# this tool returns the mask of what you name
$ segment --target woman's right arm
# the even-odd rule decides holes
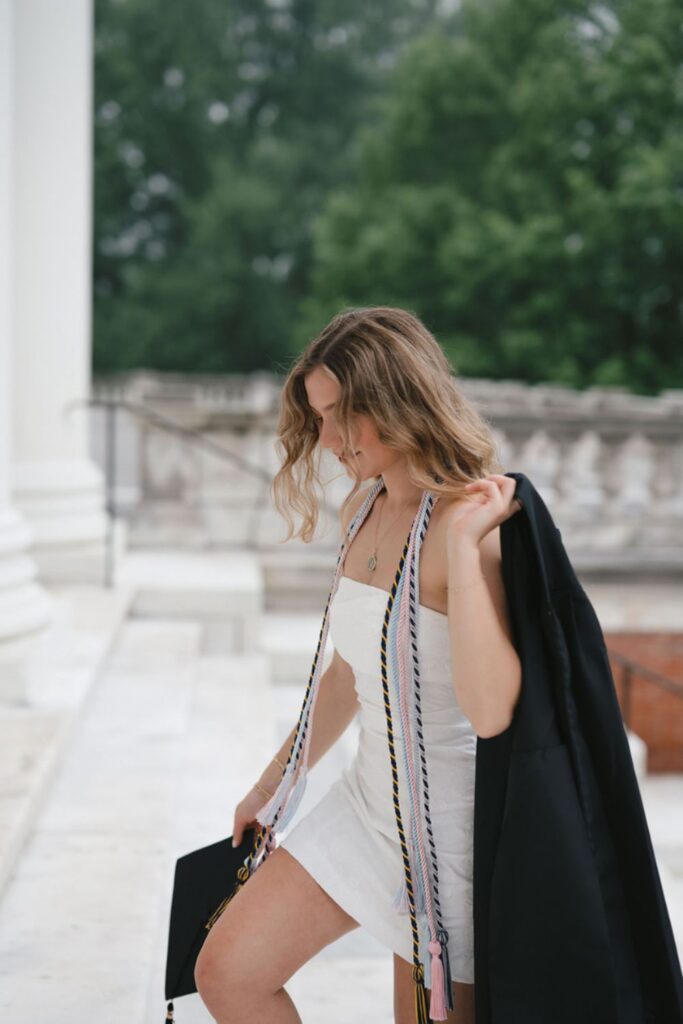
[[[355,716],[360,706],[355,688],[355,678],[351,666],[334,650],[330,665],[322,674],[312,719],[308,765],[311,769],[341,736]],[[255,822],[255,814],[270,799],[259,789],[253,787],[236,809],[233,833],[236,845],[241,841],[243,830]],[[273,794],[282,776],[282,771],[274,757],[268,764],[257,781],[258,786]],[[286,763],[296,732],[295,724],[275,756],[282,764]],[[348,523],[364,498],[365,492],[355,497],[341,521],[342,537],[345,535]]]

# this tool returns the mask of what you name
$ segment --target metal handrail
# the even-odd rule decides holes
[[[150,409],[144,405],[124,399],[90,398],[71,400],[66,407],[67,413],[78,407],[103,407],[106,411],[105,448],[105,506],[107,513],[107,535],[105,547],[105,587],[112,587],[114,570],[114,523],[117,517],[115,497],[117,458],[116,460],[116,415],[118,410],[122,409],[162,430],[175,435],[204,449],[268,484],[272,483],[272,475],[262,467],[207,436],[200,430],[180,425],[173,419]],[[337,510],[332,508],[324,499],[319,503],[328,515],[338,515]]]
[[[679,698],[683,698],[683,685],[659,672],[627,656],[608,647],[607,650],[610,661],[614,661],[621,668],[620,681],[622,692],[622,717],[626,727],[630,728],[633,683],[635,676],[639,676],[645,681],[659,687]]]

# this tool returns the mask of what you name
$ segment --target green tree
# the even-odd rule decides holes
[[[242,371],[267,366],[290,351],[301,304],[310,287],[313,225],[329,192],[352,177],[356,154],[354,142],[359,125],[377,120],[377,101],[405,44],[434,21],[435,0],[235,0],[96,0],[95,129],[94,356],[98,371],[138,366],[195,371]]]
[[[302,340],[342,305],[389,302],[414,308],[437,334],[461,373],[562,382],[579,388],[592,383],[624,385],[644,391],[683,384],[681,260],[683,249],[683,18],[678,0],[620,0],[599,4],[558,0],[467,0],[448,22],[421,36],[400,63],[384,105],[382,125],[360,134],[358,181],[331,194],[315,229],[315,263],[310,296],[302,305],[298,340]]]

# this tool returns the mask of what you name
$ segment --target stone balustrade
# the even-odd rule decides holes
[[[463,378],[459,385],[491,424],[504,468],[528,474],[552,511],[574,563],[583,574],[679,577],[683,574],[683,389],[666,390],[653,397],[632,394],[621,388],[592,387],[581,392],[557,385]],[[273,507],[266,479],[124,412],[117,414],[117,502],[131,517],[131,543],[165,542],[185,546],[250,546],[266,551],[283,550],[284,524]],[[275,375],[195,376],[141,372],[96,380],[94,397],[119,398],[142,405],[204,435],[272,476],[279,466],[274,442],[282,378]],[[349,489],[349,478],[327,452],[321,460],[325,497],[333,513]],[[322,515],[320,533],[309,546],[294,541],[286,548],[324,553],[337,546],[339,531],[333,515]],[[104,466],[103,412],[93,411],[93,456]]]

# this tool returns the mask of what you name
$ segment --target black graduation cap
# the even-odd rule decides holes
[[[195,964],[204,941],[212,925],[238,885],[238,872],[253,848],[255,828],[245,829],[241,843],[236,848],[232,848],[232,836],[191,852],[178,858],[176,863],[170,915],[165,984],[165,997],[167,1001],[197,991],[194,975]],[[167,1004],[166,1021],[173,1021],[173,1002]]]

